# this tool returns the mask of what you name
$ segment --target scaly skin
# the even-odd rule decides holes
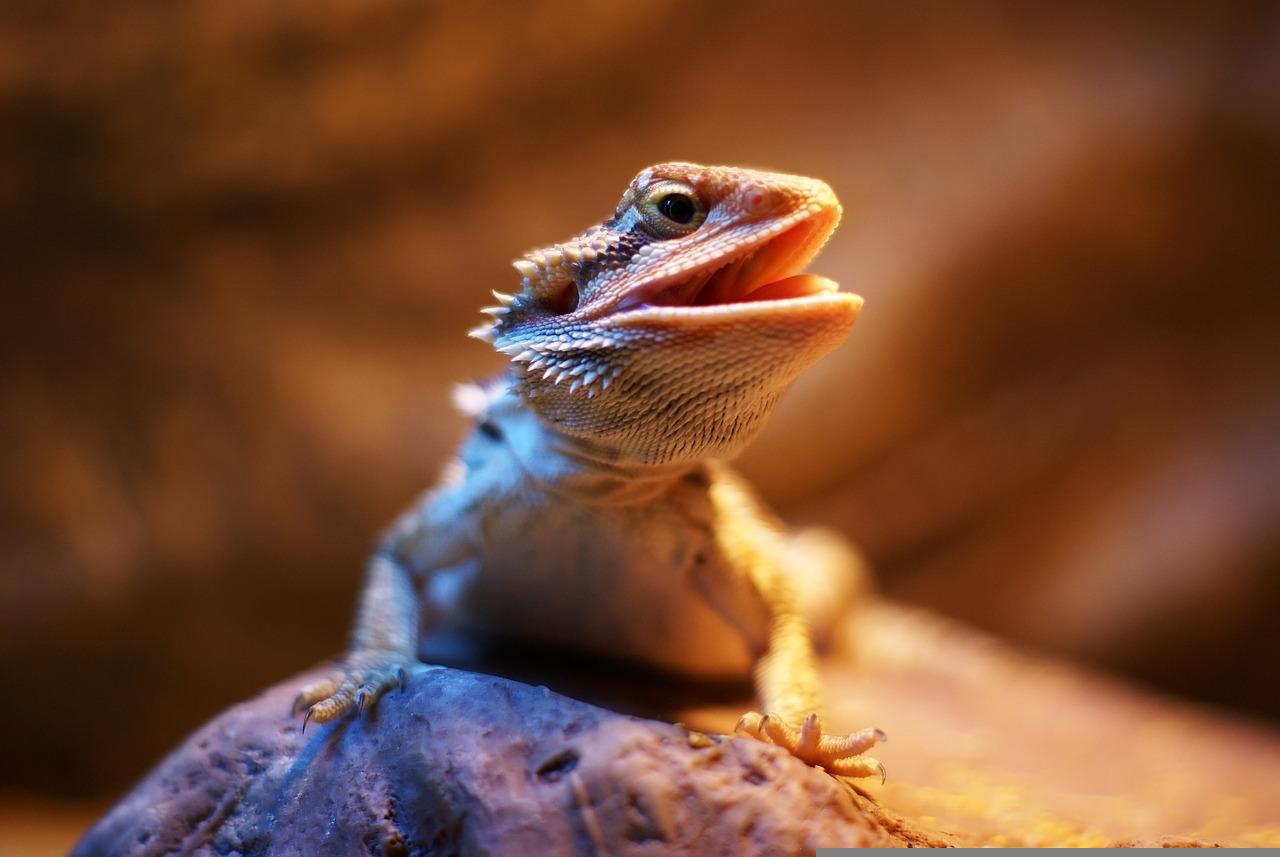
[[[487,386],[462,388],[458,401],[477,423],[439,484],[393,527],[371,562],[349,654],[334,676],[305,688],[298,701],[312,721],[328,721],[370,705],[414,664],[420,629],[441,626],[586,650],[699,677],[754,673],[761,711],[744,714],[738,730],[785,747],[803,761],[846,776],[884,775],[880,763],[861,754],[884,736],[872,728],[842,737],[822,734],[820,689],[811,626],[799,604],[826,601],[828,617],[849,597],[852,569],[839,550],[814,553],[784,533],[724,461],[752,439],[794,377],[846,338],[862,302],[822,277],[799,273],[837,226],[841,209],[829,186],[815,179],[742,169],[669,162],[643,171],[630,184],[611,218],[564,244],[533,252],[514,263],[523,280],[519,293],[484,311],[493,319],[471,333],[512,358],[508,377]]]

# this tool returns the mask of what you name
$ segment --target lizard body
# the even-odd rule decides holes
[[[750,170],[671,163],[648,168],[632,181],[612,217],[568,242],[531,253],[515,263],[523,288],[486,311],[494,320],[472,332],[512,358],[510,373],[497,383],[461,389],[458,402],[477,422],[439,484],[393,526],[371,561],[349,654],[335,675],[305,688],[298,699],[311,720],[326,721],[371,704],[415,662],[420,629],[450,627],[582,649],[695,676],[754,675],[763,713],[747,713],[738,728],[835,773],[862,776],[884,770],[863,752],[884,736],[872,728],[842,737],[822,734],[813,635],[803,604],[822,604],[834,616],[849,594],[851,567],[814,568],[819,553],[798,548],[723,461],[752,438],[794,377],[846,337],[862,299],[838,292],[835,282],[800,272],[837,226],[841,209],[829,186],[815,179]]]

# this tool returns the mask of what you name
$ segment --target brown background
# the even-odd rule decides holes
[[[1272,4],[816,4],[438,4],[407,2],[32,2],[0,6],[0,422],[6,447],[0,462],[0,793],[100,801],[118,792],[204,717],[341,648],[365,551],[378,529],[432,479],[463,426],[447,404],[450,383],[498,371],[499,357],[462,335],[490,290],[516,284],[507,261],[526,248],[564,238],[607,213],[635,170],[664,158],[757,165],[826,177],[845,201],[845,223],[815,267],[868,299],[852,340],[801,380],[741,466],[788,518],[833,524],[861,542],[889,594],[1193,698],[1280,720],[1280,395],[1280,264],[1280,15]]]

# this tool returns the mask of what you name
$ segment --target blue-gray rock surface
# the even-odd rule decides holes
[[[290,716],[290,701],[308,675],[298,676],[214,718],[168,756],[82,838],[72,857],[169,854],[238,855],[608,854],[613,855],[799,854],[824,845],[926,844],[845,783],[800,763],[778,748],[745,738],[700,739],[678,726],[618,714],[535,687],[487,675],[442,668],[416,672],[404,691],[392,691],[365,717],[300,729],[301,720]]]

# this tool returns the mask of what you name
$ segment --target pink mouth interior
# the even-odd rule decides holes
[[[743,256],[716,269],[697,273],[688,280],[675,284],[652,296],[647,303],[657,306],[711,306],[769,300],[792,299],[836,291],[838,285],[822,276],[794,273],[812,254],[817,225],[811,221],[804,221]]]

